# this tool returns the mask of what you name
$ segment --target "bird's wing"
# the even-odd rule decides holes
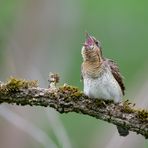
[[[125,94],[125,87],[123,82],[123,78],[119,70],[117,63],[110,59],[104,59],[110,67],[112,73],[114,77],[120,86],[122,91],[123,95]]]

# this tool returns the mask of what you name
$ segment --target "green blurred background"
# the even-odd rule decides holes
[[[103,54],[107,57],[116,60],[124,77],[126,88],[126,94],[125,98],[136,103],[137,107],[148,108],[147,92],[148,88],[148,33],[148,2],[145,0],[141,1],[135,0],[109,0],[111,1],[103,0],[32,0],[0,0],[0,76],[0,81],[6,81],[11,76],[29,79],[35,79],[39,81],[41,87],[47,87],[48,83],[48,75],[50,71],[59,73],[61,78],[60,84],[66,83],[77,86],[82,90],[84,85],[80,81],[80,66],[82,61],[81,54],[81,47],[85,39],[84,32],[87,31],[101,41],[103,48]],[[47,110],[40,107],[22,107],[6,105],[0,105],[0,148],[26,148],[30,147],[34,148],[51,147],[55,148],[49,144],[45,145],[47,136],[59,148],[112,148],[116,147],[125,148],[148,148],[148,142],[142,136],[131,133],[126,138],[119,137],[115,126],[88,116],[72,113],[61,115],[51,109]],[[36,128],[44,133],[44,136],[35,130],[29,130]],[[25,124],[26,121],[30,123]]]

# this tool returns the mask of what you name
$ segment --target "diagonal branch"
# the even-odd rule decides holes
[[[109,122],[115,125],[121,126],[128,129],[130,131],[132,131],[142,135],[146,138],[148,138],[148,112],[145,110],[139,109],[135,109],[134,105],[133,105],[127,101],[126,101],[122,103],[116,104],[112,101],[107,101],[99,99],[95,99],[89,98],[76,88],[71,86],[66,85],[61,87],[57,88],[56,87],[47,89],[45,88],[41,88],[37,87],[37,85],[35,81],[31,81],[19,80],[12,78],[11,80],[4,84],[5,83],[0,83],[0,103],[7,103],[12,104],[23,105],[38,106],[51,107],[55,109],[59,112],[62,113],[75,112],[81,114],[85,114],[96,118],[102,120]]]

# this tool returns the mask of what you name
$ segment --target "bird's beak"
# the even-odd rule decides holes
[[[86,32],[85,35],[86,33],[86,39],[84,44],[83,44],[86,49],[92,49],[92,48],[94,45],[94,41],[92,37]]]

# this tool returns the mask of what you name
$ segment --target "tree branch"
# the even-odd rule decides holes
[[[132,131],[142,135],[146,138],[148,138],[148,112],[145,110],[139,109],[135,109],[134,105],[133,105],[127,101],[117,104],[116,104],[112,101],[107,101],[99,99],[90,98],[86,96],[76,88],[71,86],[66,85],[58,88],[54,87],[48,89],[42,88],[37,87],[37,85],[36,81],[32,81],[18,80],[14,78],[12,78],[6,83],[0,83],[0,103],[7,103],[12,104],[23,105],[38,106],[51,107],[55,109],[59,112],[62,113],[75,112],[81,114],[85,114],[96,118],[102,120],[109,122],[115,125],[121,126],[128,129],[130,131]]]

